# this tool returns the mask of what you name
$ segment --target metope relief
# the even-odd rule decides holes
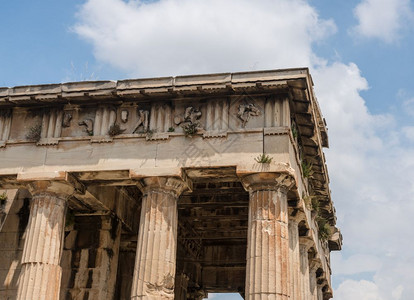
[[[71,122],[72,118],[73,117],[72,112],[64,112],[63,116],[62,125],[65,128],[67,128],[71,126]]]
[[[128,122],[129,112],[127,109],[122,109],[121,112],[121,119],[122,123],[126,123]]]
[[[247,124],[251,117],[258,116],[262,113],[261,112],[255,105],[255,104],[250,103],[248,104],[240,104],[238,108],[237,116],[242,122],[242,127],[245,128]]]
[[[148,124],[149,126],[149,111],[140,109],[138,109],[137,112],[137,120],[132,133],[147,133],[149,129]]]
[[[84,127],[83,130],[85,132],[90,136],[93,136],[93,127],[94,121],[92,119],[88,118],[87,118],[83,120],[79,122],[78,121],[78,125]]]
[[[192,136],[198,133],[202,128],[201,121],[200,121],[202,114],[201,110],[190,106],[185,109],[184,114],[178,115],[175,116],[174,121],[175,124],[180,126],[183,130],[184,134],[187,136]]]

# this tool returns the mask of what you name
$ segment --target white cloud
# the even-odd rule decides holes
[[[132,76],[157,76],[179,74],[230,71],[270,68],[282,68],[294,66],[311,66],[312,51],[311,47],[312,43],[321,39],[336,30],[333,22],[319,19],[314,9],[301,0],[284,0],[280,1],[266,0],[251,1],[247,0],[164,0],[151,4],[145,4],[141,1],[124,2],[119,0],[89,0],[82,8],[78,15],[80,22],[73,28],[79,35],[94,45],[95,57],[127,72]]]
[[[414,142],[414,126],[407,126],[402,128],[402,131],[404,135],[409,141]]]
[[[366,80],[362,77],[356,65],[337,63],[315,69],[314,74],[316,92],[324,115],[328,123],[331,148],[326,151],[327,161],[330,172],[332,190],[338,214],[338,223],[344,235],[344,250],[350,257],[333,257],[333,272],[351,277],[364,272],[375,272],[373,282],[359,281],[344,281],[335,293],[336,299],[393,299],[410,300],[414,294],[411,282],[414,276],[413,269],[404,267],[408,261],[414,261],[414,256],[412,250],[414,243],[408,236],[413,225],[412,218],[414,211],[414,149],[400,144],[399,140],[391,138],[395,133],[394,122],[391,115],[371,115],[359,93],[367,87]],[[362,290],[365,296],[360,296]]]
[[[333,264],[335,267],[335,275],[353,275],[361,273],[370,272],[375,272],[379,270],[382,264],[380,259],[374,255],[362,254],[356,254],[351,256],[344,260],[340,252],[339,255],[333,255],[332,258]]]
[[[340,285],[335,294],[335,300],[352,300],[356,299],[361,300],[386,300],[385,298],[381,297],[379,289],[375,283],[368,281],[364,280],[358,281],[350,280],[346,280]]]
[[[410,238],[414,212],[414,148],[403,148],[395,133],[400,131],[390,114],[375,115],[370,112],[359,92],[369,89],[369,85],[356,64],[338,62],[329,64],[312,51],[313,43],[326,39],[335,29],[334,22],[320,19],[313,7],[303,0],[226,0],[164,0],[145,4],[139,1],[124,2],[120,0],[89,0],[80,8],[78,24],[73,28],[78,34],[92,44],[97,58],[127,72],[132,76],[155,76],[194,73],[265,69],[306,66],[311,66],[317,96],[328,123],[331,148],[326,151],[334,200],[337,208],[338,222],[344,235],[344,257],[333,261],[333,272],[349,277],[366,272],[375,272],[372,281],[345,280],[337,290],[335,299],[385,299],[412,300],[414,270],[405,266],[414,260],[414,241]],[[384,31],[386,39],[393,37]]]
[[[354,13],[359,23],[352,30],[362,37],[376,38],[384,41],[390,43],[398,40],[401,29],[407,24],[407,21],[411,21],[413,14],[410,5],[410,0],[362,0],[355,8]]]
[[[403,108],[405,113],[410,116],[414,117],[414,98],[409,98],[411,99],[406,99],[403,103]]]

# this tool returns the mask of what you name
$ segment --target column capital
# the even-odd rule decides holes
[[[313,240],[307,237],[299,237],[299,244],[300,248],[304,248],[307,252],[310,248],[314,247],[314,244]]]
[[[301,211],[295,208],[288,207],[290,208],[288,209],[289,215],[289,222],[293,222],[297,224],[298,224],[302,221],[307,219],[306,218],[305,214]]]
[[[241,179],[242,184],[247,191],[268,190],[276,190],[280,189],[285,192],[286,192],[294,186],[295,182],[294,178],[290,175],[282,173],[270,172],[261,172],[259,173],[255,173],[243,176]]]
[[[151,191],[160,191],[169,193],[173,194],[177,199],[181,194],[181,193],[187,190],[192,190],[192,185],[190,180],[186,178],[182,179],[178,177],[145,177],[138,181],[138,187],[144,195],[148,194]]]
[[[314,259],[316,258],[312,259],[309,262],[310,271],[313,272],[317,272],[315,271],[319,269],[319,268],[323,268],[322,267],[321,263],[319,259]]]
[[[72,196],[76,191],[75,187],[71,184],[65,181],[40,180],[38,181],[33,181],[27,184],[28,189],[33,196],[40,194],[48,193],[49,194],[53,194],[61,198],[68,198]]]

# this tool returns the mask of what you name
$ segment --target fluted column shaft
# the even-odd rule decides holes
[[[309,265],[308,254],[308,246],[303,244],[299,244],[300,254],[300,262],[301,278],[300,287],[301,285],[301,290],[302,300],[311,300],[310,283]]]
[[[278,180],[280,176],[274,174],[258,173],[249,178],[243,178],[244,185],[248,187],[250,194],[249,210],[247,260],[246,271],[246,281],[245,296],[247,300],[264,299],[285,300],[289,299],[289,291],[290,287],[289,282],[289,239],[288,232],[287,187]]]
[[[298,222],[294,219],[289,219],[289,225],[288,223],[289,230],[290,266],[290,295],[291,299],[298,300],[302,300],[301,284],[300,283],[301,277],[300,254],[299,245],[299,241]]]
[[[182,186],[177,182],[165,179],[146,182],[150,185],[145,187],[142,202],[141,214],[136,257],[133,281],[131,292],[131,299],[174,299],[174,286],[176,266],[177,222],[178,222],[177,203],[177,199],[182,190]]]
[[[313,300],[318,300],[317,284],[316,271],[316,267],[312,267],[310,270],[310,295],[311,293],[310,299]]]
[[[318,285],[317,288],[317,299],[319,300],[323,300],[323,294],[322,287]]]
[[[57,194],[44,189],[50,183],[41,183],[43,188],[36,190],[33,196],[29,220],[26,231],[24,247],[22,257],[22,267],[18,287],[17,300],[59,299],[60,286],[62,270],[59,264],[62,252],[66,211],[67,205],[65,194]]]

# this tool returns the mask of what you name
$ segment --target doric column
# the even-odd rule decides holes
[[[267,299],[284,300],[289,298],[289,248],[287,198],[287,192],[293,182],[290,177],[282,174],[272,173],[257,173],[242,178],[242,182],[250,194],[248,232],[248,243],[246,259],[246,278],[245,297],[249,300],[260,299],[262,300]]]
[[[67,198],[73,194],[74,189],[67,184],[59,182],[40,181],[30,184],[30,189],[33,195],[29,220],[25,236],[25,240],[22,258],[22,267],[18,286],[17,299],[22,300],[31,300],[44,299],[46,300],[59,299],[60,286],[62,270],[60,264],[63,242],[66,210],[67,206]]]
[[[316,271],[318,268],[317,264],[313,262],[311,262],[310,266],[310,270],[309,274],[310,278],[310,299],[313,300],[318,300],[317,285],[317,280]]]
[[[317,299],[319,300],[323,300],[323,295],[322,286],[318,285],[317,288]]]
[[[294,217],[290,217],[288,226],[289,228],[289,237],[290,275],[290,295],[291,299],[299,300],[303,300],[302,296],[300,280],[301,280],[300,252],[299,240],[298,223],[298,219]]]
[[[139,231],[133,281],[131,292],[131,299],[174,299],[174,285],[176,266],[177,221],[178,223],[177,202],[179,195],[188,187],[183,181],[170,177],[153,177],[143,179],[141,185],[139,186],[143,193]]]
[[[310,273],[309,265],[308,252],[310,245],[310,241],[306,239],[301,237],[299,245],[300,259],[300,268],[301,274],[300,287],[302,300],[312,300],[311,296],[310,287],[310,276],[309,271]]]

